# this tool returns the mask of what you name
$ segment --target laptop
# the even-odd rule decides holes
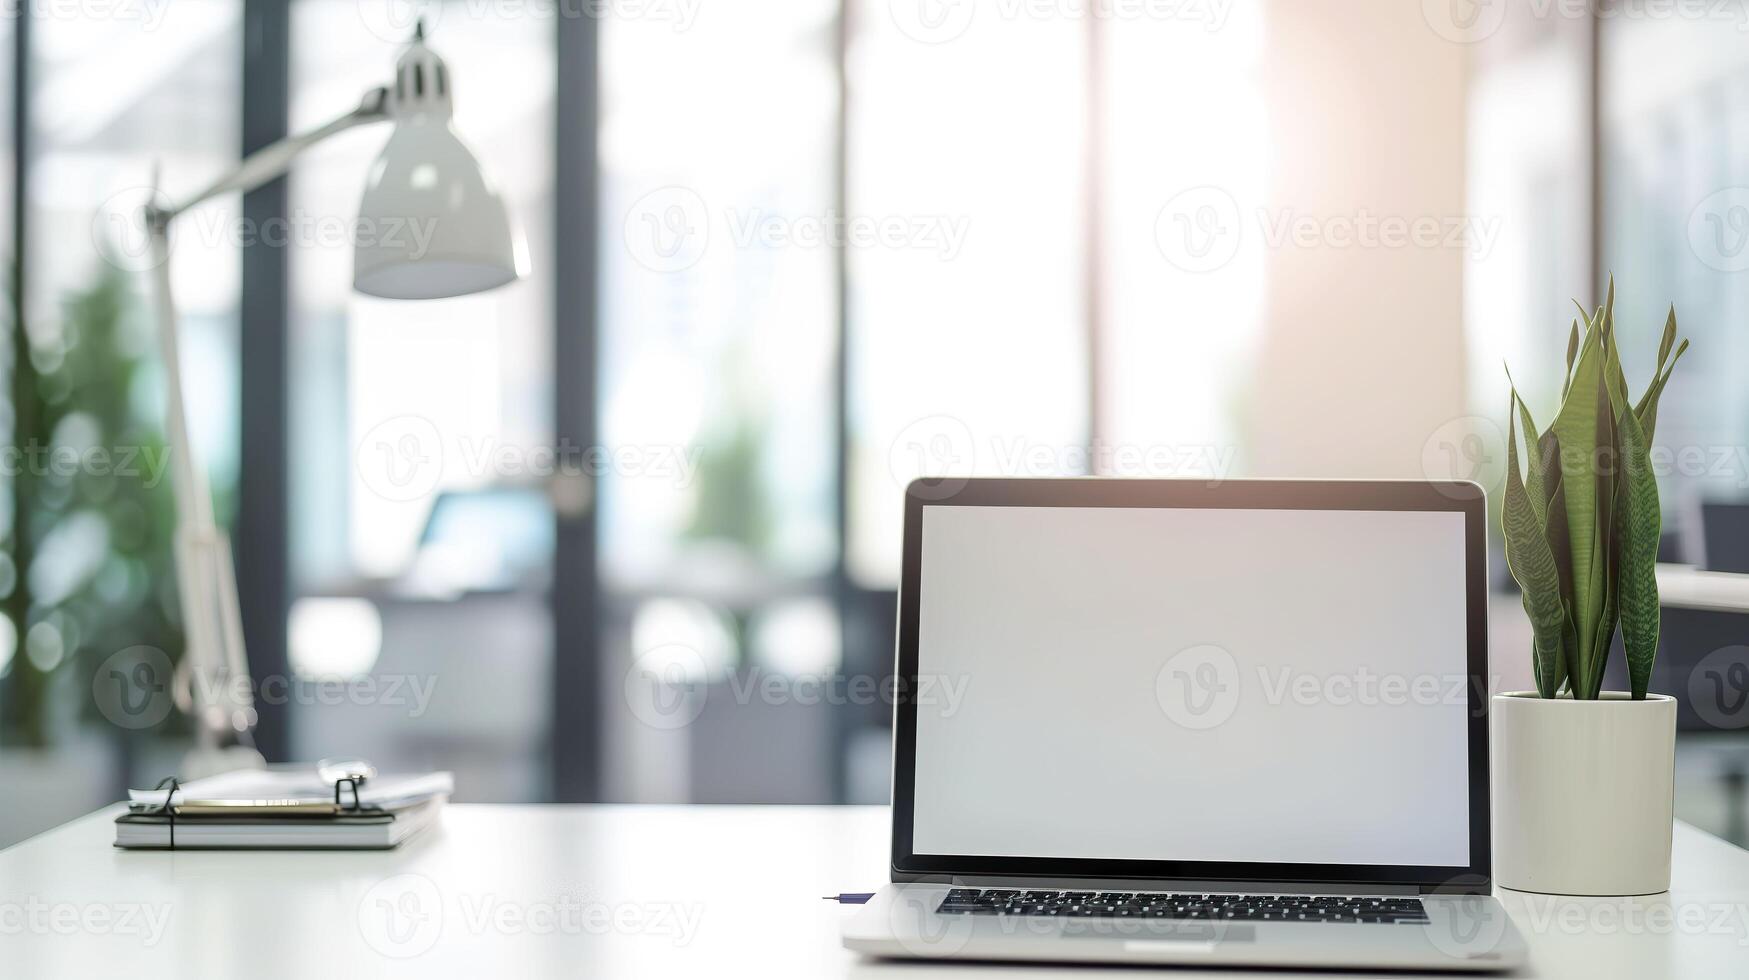
[[[1521,965],[1526,948],[1491,891],[1487,762],[1484,491],[1469,482],[948,479],[914,481],[906,491],[897,652],[891,882],[844,924],[843,945],[866,955],[901,958],[1487,971]]]

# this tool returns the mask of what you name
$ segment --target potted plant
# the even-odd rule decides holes
[[[1548,430],[1541,433],[1513,384],[1509,409],[1507,469],[1502,520],[1508,566],[1519,585],[1533,632],[1533,668],[1537,690],[1496,695],[1491,704],[1495,881],[1507,888],[1582,896],[1652,894],[1669,888],[1676,699],[1646,692],[1659,639],[1659,602],[1655,570],[1661,523],[1657,486],[1648,455],[1656,423],[1659,398],[1688,342],[1674,348],[1677,330],[1673,306],[1665,323],[1653,377],[1640,398],[1631,401],[1613,333],[1613,278],[1603,307],[1571,325],[1560,408]],[[1603,669],[1619,625],[1631,691],[1601,691]],[[1525,465],[1520,473],[1517,429],[1523,429]]]

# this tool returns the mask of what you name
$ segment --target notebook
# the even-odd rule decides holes
[[[116,818],[116,846],[126,848],[264,848],[269,849],[392,848],[435,823],[454,786],[449,772],[374,777],[357,787],[346,781],[339,788],[321,779],[311,767],[271,767],[259,770],[245,770],[189,782],[174,789],[130,790],[129,811]]]

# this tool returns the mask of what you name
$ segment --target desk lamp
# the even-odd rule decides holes
[[[486,179],[476,159],[452,129],[452,80],[444,62],[425,45],[422,24],[398,61],[392,84],[367,91],[356,109],[309,132],[287,138],[249,155],[233,172],[186,201],[172,206],[148,205],[145,215],[155,276],[156,309],[167,390],[166,425],[177,505],[176,564],[187,647],[177,679],[178,702],[193,716],[198,738],[180,774],[187,779],[263,763],[251,736],[256,719],[245,651],[231,549],[226,533],[215,523],[210,486],[189,441],[178,350],[177,320],[169,269],[171,223],[181,214],[218,195],[251,190],[285,174],[300,154],[344,130],[382,121],[394,122],[392,135],[368,172],[355,234],[353,289],[365,295],[402,300],[435,299],[481,292],[512,282],[527,273],[526,251],[501,196]],[[412,226],[429,231],[429,236],[410,234]]]

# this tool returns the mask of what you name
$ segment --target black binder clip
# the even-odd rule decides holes
[[[334,802],[337,808],[350,811],[357,811],[363,809],[359,796],[359,790],[367,777],[360,775],[351,775],[341,777],[335,781],[335,789]],[[342,802],[342,786],[351,786],[352,800],[349,807]]]
[[[175,795],[180,790],[180,784],[176,777],[171,776],[163,779],[154,787],[154,791],[164,789],[168,786],[164,801],[159,807],[158,812],[167,817],[169,842],[168,849],[175,850],[175,826],[176,812],[173,803]]]

